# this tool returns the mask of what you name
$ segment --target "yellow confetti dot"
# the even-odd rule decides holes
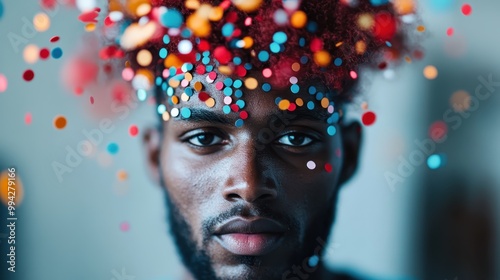
[[[96,24],[94,23],[89,23],[85,25],[85,31],[87,32],[91,32],[95,30],[96,26]]]
[[[246,79],[244,83],[246,88],[251,90],[256,89],[258,85],[258,81],[254,78],[252,77],[250,77]]]
[[[239,9],[242,11],[247,12],[252,12],[258,9],[262,3],[262,0],[232,0],[231,2]]]
[[[151,5],[148,3],[144,3],[140,5],[139,5],[136,10],[136,15],[140,17],[143,16],[147,15],[151,10]]]
[[[123,181],[127,180],[128,176],[127,172],[123,170],[119,170],[117,173],[117,177],[119,181]]]
[[[198,81],[196,82],[195,82],[194,86],[193,86],[196,91],[201,91],[203,87],[202,83]]]
[[[291,22],[292,27],[297,28],[302,28],[306,25],[307,21],[307,17],[306,13],[300,10],[298,10],[293,13],[290,19],[290,24]]]
[[[33,19],[34,28],[39,32],[43,32],[49,29],[50,25],[50,19],[47,14],[43,13],[39,13],[35,15]]]
[[[321,99],[321,105],[323,108],[327,108],[329,105],[329,99],[325,97]]]
[[[15,206],[19,206],[23,200],[24,194],[24,190],[22,182],[17,171],[17,170],[10,168],[0,173],[0,199],[2,203],[6,206],[8,206],[10,201],[9,197],[13,197],[13,201],[15,204]],[[11,195],[15,192],[15,196]],[[10,186],[10,190],[9,189]],[[10,195],[9,194],[10,191]]]
[[[296,72],[298,72],[300,69],[300,64],[296,62],[292,64],[292,70]]]
[[[186,72],[184,78],[188,81],[192,81],[193,77],[191,73],[187,72],[187,74]]]
[[[357,22],[358,27],[362,30],[368,30],[372,28],[374,24],[374,19],[372,15],[367,13],[366,13],[359,15]]]
[[[395,9],[398,14],[403,15],[414,13],[415,9],[415,4],[413,0],[394,0],[393,3]]]
[[[297,98],[295,101],[296,105],[300,107],[304,105],[304,103],[302,99],[301,98]]]
[[[56,116],[53,123],[54,123],[55,128],[60,129],[64,129],[66,127],[67,123],[66,117],[59,115],[57,116]]]
[[[136,57],[138,64],[145,67],[150,65],[152,61],[152,55],[150,51],[145,49],[143,49],[138,52]]]
[[[280,110],[286,110],[288,109],[290,105],[290,101],[286,99],[281,100],[278,104],[278,106]]]
[[[423,73],[426,78],[431,80],[436,78],[438,75],[438,71],[436,67],[431,65],[429,65],[424,68]]]
[[[210,107],[211,108],[215,106],[215,99],[210,97],[211,98],[208,98],[205,102],[206,106]]]
[[[23,53],[24,60],[28,63],[32,64],[36,62],[39,58],[39,49],[36,45],[30,44],[31,45],[27,45],[24,50]]]
[[[409,56],[405,56],[405,60],[407,63],[411,63],[412,61],[412,60]]]
[[[169,83],[169,86],[173,88],[177,88],[180,84],[180,81],[176,79],[170,79],[168,83]]]
[[[162,118],[164,121],[168,121],[170,118],[170,114],[166,111],[162,114]]]
[[[329,53],[327,52],[328,51],[322,50],[315,53],[314,54],[314,59],[315,63],[319,66],[324,67],[329,65],[331,61],[331,57]]]
[[[226,65],[222,65],[218,67],[219,72],[224,75],[228,76],[232,75],[232,71],[231,67],[230,67]]]
[[[174,96],[171,97],[171,100],[173,104],[178,104],[179,102],[179,98],[178,97],[174,95]]]
[[[127,0],[126,2],[127,6],[126,7],[129,13],[130,13],[137,16],[142,16],[136,13],[140,8],[140,6],[149,4],[149,0]]]
[[[208,19],[211,21],[218,21],[222,19],[224,12],[223,8],[218,6],[217,7],[213,7],[210,12],[209,15]]]
[[[417,26],[417,31],[420,32],[424,32],[425,30],[425,26],[421,25]]]
[[[185,3],[185,7],[189,9],[194,10],[198,9],[200,6],[200,2],[197,0],[187,0]]]

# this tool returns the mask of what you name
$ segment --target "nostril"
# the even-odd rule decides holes
[[[241,198],[238,194],[232,193],[231,193],[227,195],[227,199],[230,200],[236,200]]]

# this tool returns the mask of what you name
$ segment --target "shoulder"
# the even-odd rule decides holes
[[[367,280],[366,278],[356,275],[344,272],[334,272],[332,275],[332,280]]]

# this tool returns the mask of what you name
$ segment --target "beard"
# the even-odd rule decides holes
[[[213,228],[219,223],[237,215],[251,214],[274,219],[286,223],[292,232],[299,233],[299,222],[290,217],[282,215],[278,215],[265,205],[251,210],[241,207],[235,207],[215,217],[207,219],[202,223],[202,233],[203,237],[202,248],[198,248],[196,242],[193,238],[192,229],[183,216],[178,207],[170,198],[167,191],[165,191],[165,198],[168,211],[167,220],[174,243],[183,264],[191,273],[195,279],[202,280],[256,279],[255,276],[249,276],[235,275],[234,277],[224,278],[217,277],[210,256],[204,248],[207,248],[207,244],[210,240]],[[321,246],[320,257],[324,249],[324,244],[318,244],[318,240],[327,240],[334,220],[337,198],[336,194],[330,203],[325,206],[323,210],[318,212],[304,233],[302,240],[297,240],[297,244],[294,244],[294,249],[293,253],[283,259],[283,264],[277,269],[270,269],[263,275],[259,275],[257,279],[282,279],[285,272],[294,266],[301,266],[305,260],[314,255],[314,250]],[[262,256],[243,256],[235,255],[234,258],[239,263],[254,267],[260,267],[262,264]],[[316,267],[317,268],[321,265],[321,261]]]

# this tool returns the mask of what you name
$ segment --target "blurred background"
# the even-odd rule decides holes
[[[409,61],[397,69],[367,73],[362,97],[351,106],[352,117],[360,119],[367,107],[377,115],[375,124],[366,127],[361,165],[356,176],[342,190],[337,217],[326,253],[328,266],[380,279],[500,279],[499,215],[500,211],[500,109],[500,35],[500,2],[496,0],[471,1],[439,0],[422,0],[416,3],[424,25],[420,29],[426,39],[421,42],[422,59]],[[64,1],[28,0],[18,1],[0,0],[0,172],[15,166],[18,188],[16,195],[16,273],[7,272],[8,237],[10,233],[6,227],[8,214],[5,187],[5,172],[1,174],[2,202],[0,217],[1,279],[126,279],[149,280],[180,279],[181,265],[169,236],[162,190],[149,178],[141,142],[142,133],[157,122],[153,104],[142,96],[130,98],[127,85],[106,76],[106,68],[116,65],[101,65],[100,86],[86,91],[67,87],[75,66],[92,69],[92,48],[100,42],[92,31],[96,27],[77,19],[81,12]],[[105,7],[105,1],[97,1],[98,6]],[[75,1],[81,8],[85,1]]]

